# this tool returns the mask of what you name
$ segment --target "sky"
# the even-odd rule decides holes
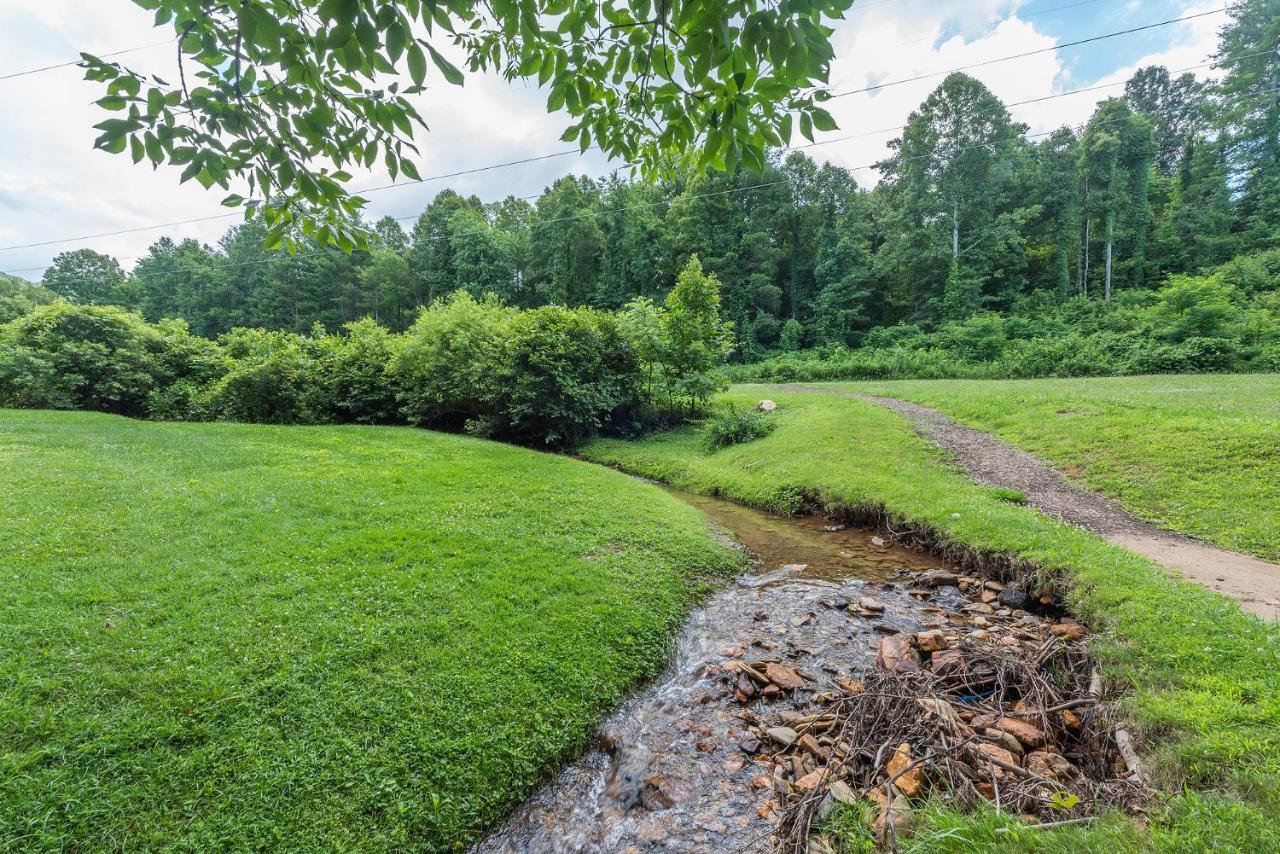
[[[885,156],[898,127],[950,70],[1030,51],[1044,52],[968,70],[1008,104],[1089,87],[1119,85],[1010,108],[1032,135],[1086,122],[1098,100],[1122,93],[1123,80],[1150,63],[1212,77],[1208,62],[1226,16],[1217,12],[1187,21],[1054,51],[1045,48],[1220,8],[1224,0],[858,0],[835,29],[831,90],[836,93],[882,86],[872,92],[851,92],[826,104],[841,129],[818,137],[819,145],[805,149],[813,159],[849,168],[862,186],[872,186],[879,176],[869,166]],[[128,157],[93,150],[94,125],[106,115],[91,102],[103,93],[74,66],[21,73],[74,60],[82,50],[99,54],[129,50],[116,59],[134,69],[172,78],[176,68],[171,32],[153,28],[150,15],[128,0],[0,0],[0,175],[0,270],[37,281],[56,253],[86,247],[115,256],[127,270],[159,236],[193,237],[213,245],[240,214],[165,229],[147,227],[224,214],[222,189],[205,190],[193,181],[180,186],[177,169],[133,165]],[[418,98],[432,133],[419,137],[419,172],[430,177],[569,150],[558,138],[570,119],[545,110],[545,93],[525,83],[469,74],[462,89],[440,82]],[[627,167],[590,151],[370,193],[367,217],[395,216],[408,228],[433,196],[446,186],[491,202],[509,195],[534,197],[559,176],[574,173],[599,177]],[[386,173],[357,174],[354,189],[391,183]],[[131,233],[81,239],[123,230]]]

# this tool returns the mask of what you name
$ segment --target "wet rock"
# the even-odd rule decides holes
[[[678,789],[670,779],[662,775],[652,775],[643,781],[640,796],[640,802],[645,809],[654,812],[671,808],[678,800]]]
[[[920,586],[930,588],[935,588],[947,586],[954,587],[958,585],[959,577],[956,573],[945,570],[931,570],[920,574],[916,578],[916,583]]]
[[[879,536],[873,536],[871,539],[872,544],[878,547],[882,547],[887,544],[885,539]]]
[[[739,749],[748,754],[754,754],[760,751],[760,740],[753,736],[747,736],[739,740],[738,745]]]
[[[1031,610],[1037,603],[1019,587],[1009,586],[1000,591],[998,597],[998,602],[1007,608],[1025,610]]]
[[[793,690],[803,687],[807,682],[792,669],[774,662],[767,662],[765,669],[765,674],[769,681],[780,688],[786,690]]]
[[[794,729],[784,726],[775,726],[767,729],[766,734],[775,741],[785,746],[789,746],[797,740],[799,735]]]
[[[846,529],[848,525],[842,524],[825,525],[823,529],[826,532],[832,533],[842,531]]]
[[[894,673],[918,672],[921,668],[920,657],[911,645],[911,638],[903,633],[883,638],[880,643],[877,654],[877,661],[882,668]]]
[[[884,603],[874,597],[864,596],[859,599],[858,604],[859,609],[864,613],[877,614],[883,613],[885,609]]]

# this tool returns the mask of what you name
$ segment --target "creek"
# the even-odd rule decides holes
[[[736,702],[722,665],[739,657],[788,659],[816,689],[872,668],[880,639],[889,631],[913,632],[937,623],[944,609],[960,603],[909,596],[906,580],[913,573],[948,568],[941,560],[891,544],[867,531],[845,527],[823,517],[778,517],[719,499],[671,491],[731,534],[755,555],[755,569],[705,599],[683,625],[665,673],[624,702],[603,724],[596,746],[545,784],[473,850],[478,854],[563,852],[718,851],[768,851],[772,827],[769,793],[748,726],[756,714],[789,708],[794,698],[781,697],[753,711]],[[865,618],[849,612],[868,595],[883,605],[883,615]],[[946,600],[952,587],[930,596]]]

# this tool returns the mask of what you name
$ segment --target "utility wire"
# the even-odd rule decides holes
[[[0,251],[34,248],[136,233],[146,231],[238,217],[244,215],[238,211],[178,221],[129,228],[81,236],[0,247]],[[378,192],[390,189],[475,174],[582,153],[578,148],[556,152],[425,177],[416,181],[395,183],[355,190],[356,194]],[[1008,108],[1043,102],[1063,97],[1125,85],[1125,81],[1115,81],[1006,104]],[[817,143],[822,144],[868,137],[905,129],[906,125],[898,125],[839,137]],[[1169,71],[1172,75],[1213,66],[1213,61]],[[1236,59],[1245,59],[1271,52],[1263,51]],[[599,146],[591,146],[587,150],[597,150]]]
[[[546,225],[583,218],[661,206],[670,204],[673,199],[663,199],[651,202],[605,209],[578,212],[567,216],[538,221],[538,225]],[[789,179],[784,178],[747,186],[687,195],[682,194],[676,198],[689,199],[716,197],[756,191],[789,183]],[[326,248],[321,250],[290,255],[276,256],[241,262],[229,262],[223,265],[239,268],[273,262],[281,258],[301,259],[329,254],[334,249]],[[846,141],[846,136],[789,147],[783,150],[805,150],[832,143]],[[849,167],[841,167],[851,172],[878,167],[884,160]],[[1023,135],[1028,139],[1043,137],[1056,133],[1059,129]],[[486,231],[510,231],[490,225],[487,229],[479,229],[461,234],[478,234]],[[957,148],[954,153],[988,147],[984,143]],[[47,265],[0,272],[15,273],[46,269]],[[932,156],[927,154],[897,159],[899,163],[908,162]],[[1275,89],[1256,93],[1252,97],[1264,97],[1280,92],[1280,86]],[[401,217],[393,217],[398,223],[422,217],[420,213]],[[1097,123],[1101,126],[1124,120],[1119,118]],[[1069,127],[1075,130],[1082,130],[1090,124],[1086,123]],[[126,256],[117,260],[136,260],[146,256]],[[154,277],[135,276],[136,279],[147,280]],[[173,274],[161,273],[160,278]]]
[[[59,63],[0,75],[0,81],[18,78],[57,69],[81,64],[82,58]],[[173,43],[172,38],[162,41],[102,54],[99,58],[109,58]]]
[[[923,74],[857,89],[832,94],[832,98],[844,97],[849,95],[873,92],[896,86],[989,66],[996,64],[1057,51],[1063,49],[1101,41],[1225,12],[1225,6],[1215,9],[1183,16],[1163,21],[1104,34],[992,59],[950,69]]]

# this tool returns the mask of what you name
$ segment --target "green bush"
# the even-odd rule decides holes
[[[320,336],[314,341],[327,405],[335,420],[374,424],[392,423],[398,419],[396,390],[386,371],[396,351],[399,339],[388,330],[371,319],[365,319],[344,325],[342,334]]]
[[[625,417],[641,401],[642,377],[640,363],[622,335],[615,316],[593,309],[550,306],[519,313],[510,323],[493,415],[495,431],[504,437],[524,444],[561,448],[575,446],[610,423]]]
[[[773,414],[759,409],[752,409],[743,411],[731,411],[709,418],[703,428],[703,438],[706,448],[710,451],[762,438],[773,432],[777,425]]]
[[[173,380],[183,361],[181,354],[170,350],[175,341],[134,313],[110,306],[76,305],[60,300],[38,307],[0,328],[0,394],[0,405],[89,410],[136,416],[145,415],[150,392]]]
[[[487,421],[494,416],[494,399],[499,390],[505,343],[515,311],[492,299],[478,301],[465,292],[460,291],[422,311],[392,356],[387,372],[395,387],[400,414],[411,424],[457,430],[470,421]]]
[[[311,340],[290,332],[240,328],[232,330],[219,338],[227,358],[227,370],[197,402],[197,408],[216,418],[236,421],[279,424],[324,423],[333,420],[332,402],[326,398],[320,365]]]

